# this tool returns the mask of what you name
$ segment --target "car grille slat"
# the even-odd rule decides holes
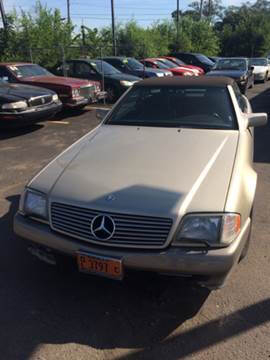
[[[29,105],[30,107],[43,106],[48,104],[52,102],[52,95],[43,95],[45,96],[32,97],[29,101]]]
[[[172,226],[172,219],[166,218],[142,216],[141,215],[121,214],[110,212],[94,210],[66,204],[53,202],[51,205],[50,218],[50,223],[53,230],[58,231],[70,236],[86,241],[96,243],[100,245],[127,247],[160,248],[165,244]],[[106,215],[111,217],[115,224],[115,231],[112,237],[107,240],[99,240],[91,233],[91,222],[97,215]]]

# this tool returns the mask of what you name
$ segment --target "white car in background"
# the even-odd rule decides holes
[[[265,81],[269,80],[270,74],[270,69],[269,60],[266,58],[251,58],[249,61],[249,65],[253,67],[254,67],[253,73],[254,75],[254,80],[256,81],[267,82]]]

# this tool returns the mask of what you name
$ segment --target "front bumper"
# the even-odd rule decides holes
[[[266,75],[266,73],[254,73],[254,80],[257,81],[263,81],[265,79]]]
[[[193,249],[170,247],[166,249],[158,250],[117,249],[107,248],[82,241],[60,234],[50,229],[49,225],[41,223],[25,217],[17,213],[14,220],[14,230],[17,235],[31,242],[48,248],[60,253],[75,257],[78,251],[93,253],[102,256],[122,258],[124,268],[148,271],[170,275],[195,277],[201,285],[211,288],[218,288],[222,286],[236,263],[237,263],[248,238],[250,226],[250,219],[247,220],[238,237],[231,245],[225,248],[206,250],[208,249],[195,250]]]
[[[63,102],[64,107],[69,108],[76,108],[83,107],[91,103],[91,98],[70,98],[66,99],[66,98],[62,100]]]
[[[62,109],[62,104],[59,100],[59,102],[43,106],[38,107],[24,111],[16,113],[8,112],[0,112],[0,127],[12,127],[28,125],[47,120],[52,117]]]

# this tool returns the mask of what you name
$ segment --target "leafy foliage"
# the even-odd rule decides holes
[[[201,0],[194,0],[186,11],[179,11],[179,24],[176,23],[177,11],[172,12],[172,18],[165,21],[157,21],[147,28],[140,26],[134,19],[124,24],[117,24],[116,28],[117,46],[117,51],[119,55],[133,56],[137,58],[162,55],[179,50],[184,51],[199,52],[209,55],[240,56],[261,56],[267,54],[270,50],[270,0],[257,0],[255,4],[247,3],[239,7],[231,6],[225,9],[220,0],[205,1]],[[112,34],[110,26],[99,29],[83,26],[79,31],[72,24],[61,18],[60,10],[51,9],[37,1],[34,12],[28,12],[21,10],[19,14],[14,11],[8,15],[8,30],[0,29],[0,61],[33,61],[49,68],[53,66],[60,60],[82,56],[97,57],[112,54]],[[200,11],[202,5],[202,18],[200,18]]]

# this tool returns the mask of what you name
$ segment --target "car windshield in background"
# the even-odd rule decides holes
[[[214,62],[213,62],[208,58],[205,56],[201,54],[197,54],[196,56],[202,63],[212,66],[214,65]]]
[[[178,66],[174,63],[166,59],[161,59],[163,60],[158,60],[158,61],[163,63],[169,67],[167,68],[177,68]]]
[[[140,62],[135,59],[129,58],[128,57],[127,62],[128,64],[131,69],[136,70],[142,70],[144,67]]]
[[[169,66],[163,62],[161,61],[154,61],[154,65],[155,63],[157,65],[159,69],[168,69],[171,67]]]
[[[250,59],[249,62],[250,65],[253,66],[267,66],[268,64],[267,59],[261,58],[253,58],[255,59]]]
[[[214,68],[216,70],[241,70],[245,71],[247,68],[247,64],[245,60],[243,59],[220,59],[216,64]]]
[[[38,65],[33,64],[28,64],[26,65],[16,65],[18,66],[12,65],[8,66],[11,71],[16,74],[17,77],[20,78],[32,77],[39,76],[55,76],[52,74],[44,68]]]
[[[121,72],[111,65],[104,61],[98,60],[91,60],[90,64],[95,68],[96,68],[97,72],[101,74],[104,73],[104,75],[110,75],[117,74],[121,73]]]
[[[178,128],[185,127],[190,128],[213,129],[237,129],[237,125],[234,113],[227,89],[223,87],[151,87],[135,87],[128,92],[128,93],[113,111],[106,124],[113,125],[147,126],[162,127],[174,127]]]
[[[184,65],[186,65],[184,62],[176,58],[172,61],[175,63],[181,66]]]

